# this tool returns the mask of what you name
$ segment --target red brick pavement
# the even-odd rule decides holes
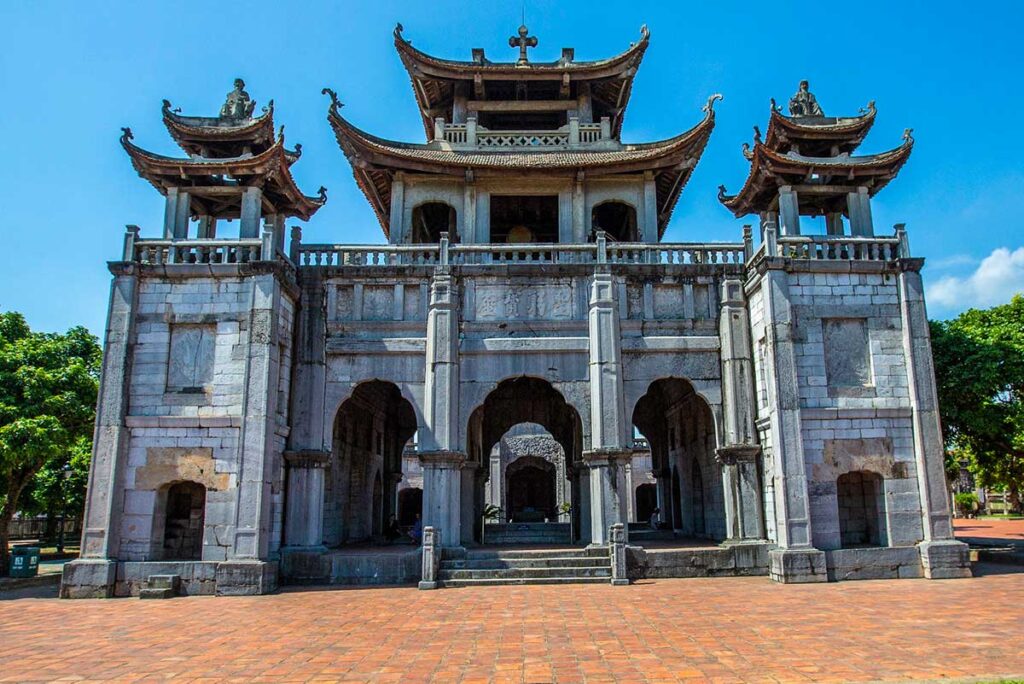
[[[956,537],[973,538],[1004,539],[1014,541],[1024,541],[1024,519],[966,519],[958,518],[953,520]]]
[[[1024,576],[1024,572],[945,581],[911,580],[850,582],[815,585],[777,585],[762,577],[647,581],[628,587],[596,585],[472,588],[421,592],[411,588],[288,591],[272,596],[232,598],[193,597],[165,601],[24,599],[0,602],[0,681],[52,680],[64,677],[124,681],[145,679],[182,681],[553,682],[800,681],[964,678],[1024,673]]]

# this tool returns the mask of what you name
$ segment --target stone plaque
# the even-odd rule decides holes
[[[362,320],[392,320],[394,315],[394,286],[365,286],[363,294],[363,311]]]
[[[825,363],[827,379],[829,387],[866,387],[872,385],[872,378],[867,327],[865,319],[822,319]]]
[[[522,320],[566,320],[572,318],[572,307],[573,299],[571,286],[555,284],[550,286],[530,285],[506,286],[502,285],[479,285],[476,290],[476,320],[494,320],[499,319]]]
[[[168,392],[181,392],[201,390],[212,383],[214,363],[216,334],[214,325],[172,325],[166,388]]]
[[[653,294],[654,314],[655,318],[668,319],[680,319],[685,317],[685,312],[682,287],[674,284],[656,284],[653,288]]]

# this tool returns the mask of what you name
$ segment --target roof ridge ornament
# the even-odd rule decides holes
[[[239,78],[234,79],[234,89],[227,94],[225,102],[220,111],[219,118],[224,119],[250,119],[255,108],[256,103],[244,89],[245,85],[244,79]]]
[[[823,117],[824,114],[815,97],[809,90],[809,83],[806,79],[800,81],[797,93],[794,94],[789,101],[789,107],[790,115],[794,117]]]
[[[723,100],[724,96],[720,93],[714,93],[709,96],[705,104],[702,108],[703,112],[710,116],[714,116],[714,104],[716,101]]]
[[[330,110],[337,114],[340,109],[344,104],[339,101],[336,91],[328,87],[323,87],[321,93],[323,95],[328,95],[331,100]]]
[[[519,49],[519,57],[516,63],[517,66],[525,66],[529,64],[528,60],[527,49],[538,45],[538,39],[534,36],[529,36],[529,30],[524,23],[518,29],[518,35],[510,36],[509,41],[510,47]]]
[[[902,138],[904,140],[904,144],[910,145],[914,144],[915,140],[913,136],[913,128],[906,128],[903,133]]]
[[[873,114],[876,110],[875,103],[875,99],[868,102],[866,107],[860,109],[859,112],[862,116],[863,115]]]
[[[179,113],[182,111],[180,107],[174,108],[173,110],[171,109],[172,105],[170,101],[166,99],[162,99],[162,109],[164,113]]]
[[[122,133],[120,140],[122,144],[127,144],[129,141],[134,139],[133,133],[130,127],[121,127]]]

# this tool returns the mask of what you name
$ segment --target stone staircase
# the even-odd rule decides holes
[[[502,523],[498,524],[486,524],[485,529],[485,543],[491,545],[550,544],[571,544],[569,523]]]
[[[139,599],[165,599],[172,598],[178,594],[180,586],[180,575],[150,575],[147,579],[146,586],[140,590]]]
[[[582,548],[548,549],[447,551],[441,560],[438,579],[441,587],[479,586],[505,584],[558,584],[581,583],[609,583],[611,579],[611,562],[608,548]]]

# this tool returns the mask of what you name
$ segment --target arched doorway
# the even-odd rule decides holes
[[[471,414],[468,425],[467,449],[470,462],[480,465],[483,476],[477,480],[478,490],[472,501],[463,500],[463,506],[473,506],[473,540],[479,541],[484,507],[491,506],[502,508],[498,516],[487,519],[489,525],[511,520],[529,522],[559,521],[568,527],[571,517],[573,537],[580,537],[580,512],[574,502],[579,501],[579,477],[574,465],[582,457],[582,423],[576,411],[548,381],[524,376],[501,382]],[[533,441],[531,446],[510,449],[503,463],[502,449],[517,439]],[[568,504],[570,513],[564,513],[560,510],[563,503]],[[464,522],[464,538],[468,531]]]
[[[635,497],[636,522],[648,522],[657,506],[657,493],[655,484],[641,484],[636,488]]]
[[[641,240],[638,232],[636,210],[630,205],[624,202],[611,200],[603,202],[597,205],[592,209],[591,220],[593,235],[598,231],[604,231],[611,239],[621,242],[637,242]]]
[[[839,476],[837,480],[837,502],[841,544],[842,548],[852,548],[864,546],[887,546],[887,537],[885,519],[885,500],[883,479],[881,475],[867,471],[852,471]]]
[[[187,481],[173,484],[163,493],[166,498],[162,550],[163,560],[201,560],[204,528],[206,489],[202,484]]]
[[[506,467],[507,507],[507,519],[511,522],[545,522],[557,520],[556,497],[556,470],[554,464],[544,459],[534,456],[521,456]]]
[[[664,505],[671,511],[670,519],[674,529],[685,535],[722,540],[726,535],[724,497],[720,467],[715,458],[716,438],[714,420],[710,407],[687,380],[679,378],[663,378],[653,382],[634,407],[633,424],[650,443],[653,472],[666,479],[659,480]]]
[[[414,409],[392,382],[370,381],[358,385],[352,394],[340,407],[335,420],[330,467],[325,480],[324,533],[325,545],[335,547],[342,544],[369,541],[380,536],[388,519],[396,514],[397,484],[401,480],[403,453],[408,442],[415,434],[417,427]]]
[[[411,242],[417,244],[435,244],[439,242],[442,233],[447,233],[451,242],[458,242],[457,225],[457,213],[454,207],[444,202],[436,201],[429,201],[416,206],[412,212],[410,232]]]

